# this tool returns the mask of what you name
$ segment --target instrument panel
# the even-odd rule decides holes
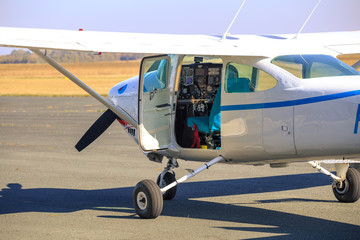
[[[209,100],[213,100],[218,89],[221,83],[221,76],[222,64],[204,63],[196,63],[188,65],[183,65],[181,72],[180,81],[178,100],[193,100],[198,99]]]

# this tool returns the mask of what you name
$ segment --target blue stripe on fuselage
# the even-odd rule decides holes
[[[248,104],[232,105],[221,106],[221,111],[225,111],[246,110],[262,109],[273,108],[277,108],[293,106],[302,105],[321,102],[339,99],[354,96],[360,95],[360,90],[354,90],[356,91],[352,91],[334,94],[314,97],[294,100],[277,102],[261,103]]]

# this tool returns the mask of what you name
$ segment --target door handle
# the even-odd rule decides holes
[[[156,108],[164,108],[172,106],[168,103],[165,104],[157,105]]]

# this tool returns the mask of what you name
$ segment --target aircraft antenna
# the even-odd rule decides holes
[[[299,31],[294,38],[295,39],[297,39],[298,36],[301,32],[311,17],[317,8],[321,1],[322,0],[318,0],[317,4],[316,5],[313,9],[312,11],[304,23]]]
[[[247,0],[244,0],[236,14],[230,24],[225,33],[223,34],[222,39],[223,40],[227,39],[226,38],[226,34],[227,35],[234,22],[239,14],[246,1]]]

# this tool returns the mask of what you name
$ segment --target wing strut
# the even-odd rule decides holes
[[[118,108],[109,101],[96,92],[91,88],[71,73],[64,68],[59,64],[49,57],[45,55],[38,49],[29,48],[33,52],[52,66],[66,77],[76,84],[96,99],[112,111],[120,118],[124,120],[130,124],[135,128],[137,129],[138,128],[138,124],[136,120],[135,120],[123,110]]]

